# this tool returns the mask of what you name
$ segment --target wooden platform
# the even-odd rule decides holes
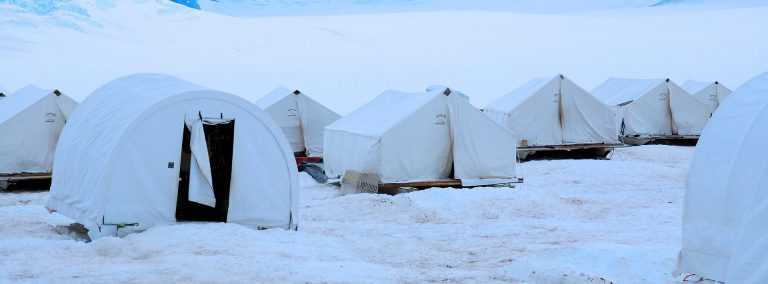
[[[629,147],[625,144],[565,144],[563,145],[529,146],[521,146],[517,148],[518,156],[521,161],[559,159],[605,159],[609,153],[613,151],[616,148]]]
[[[645,136],[625,136],[621,137],[622,142],[633,146],[637,146],[649,144],[674,145],[679,146],[695,146],[697,143],[700,136],[698,135],[647,135]]]
[[[0,191],[44,191],[50,189],[51,181],[51,173],[20,173],[18,174],[0,174]]]

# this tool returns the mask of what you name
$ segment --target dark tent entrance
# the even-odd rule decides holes
[[[234,119],[206,119],[202,119],[203,129],[210,165],[213,190],[215,198],[215,207],[209,206],[195,202],[189,200],[191,162],[193,157],[191,143],[192,130],[185,123],[181,149],[181,160],[176,211],[175,217],[179,221],[203,221],[226,222],[229,202],[235,123]]]

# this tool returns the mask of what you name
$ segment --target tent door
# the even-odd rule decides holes
[[[192,131],[185,124],[183,128],[183,137],[181,151],[181,160],[176,212],[176,220],[181,221],[205,221],[226,222],[229,202],[230,186],[231,179],[235,121],[219,119],[203,119],[203,127],[210,165],[213,189],[216,201],[213,207],[189,201],[190,178],[192,151],[190,144]]]

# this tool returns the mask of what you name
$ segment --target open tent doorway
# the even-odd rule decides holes
[[[219,118],[210,119],[201,117],[203,134],[210,168],[210,182],[215,200],[215,206],[211,206],[190,200],[190,181],[195,180],[192,176],[192,172],[197,169],[192,165],[193,159],[192,129],[184,122],[183,131],[184,131],[181,148],[181,160],[176,212],[176,220],[181,221],[205,221],[226,222],[229,204],[234,138],[235,120]]]

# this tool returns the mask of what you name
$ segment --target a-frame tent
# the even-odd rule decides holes
[[[610,78],[592,91],[592,95],[598,98],[607,104],[619,106],[621,122],[619,132],[620,136],[684,135],[696,136],[700,135],[710,115],[707,106],[699,101],[669,79],[636,79]]]
[[[27,173],[49,173],[52,169],[52,165],[58,139],[63,127],[78,104],[77,102],[57,90],[43,89],[33,86],[27,86],[0,101],[0,173],[4,174]]]
[[[270,115],[278,124],[290,142],[293,152],[299,155],[305,154],[310,157],[323,157],[323,135],[325,127],[340,118],[338,114],[329,109],[298,90],[292,91],[282,86],[280,86],[269,93],[257,101],[256,104]]]
[[[691,80],[687,80],[681,87],[687,92],[695,97],[701,102],[707,105],[710,113],[714,113],[714,112],[732,92],[729,88],[718,82],[706,82]]]
[[[517,180],[515,176],[516,159],[515,138],[512,132],[483,114],[463,97],[455,94],[448,88],[424,93],[408,93],[396,91],[386,91],[368,103],[326,127],[325,137],[325,167],[328,175],[334,177],[344,175],[347,170],[376,175],[383,182],[430,181],[446,179],[458,179],[465,183],[505,183]]]
[[[540,146],[574,144],[619,144],[615,111],[609,106],[595,98],[568,78],[561,74],[551,78],[540,78],[532,80],[486,106],[482,111],[487,115],[514,132],[520,142],[519,146]]]

